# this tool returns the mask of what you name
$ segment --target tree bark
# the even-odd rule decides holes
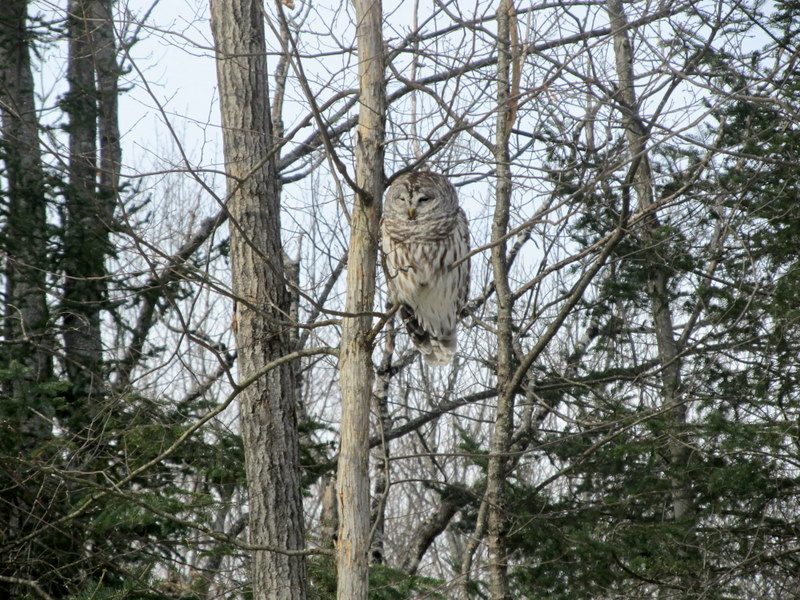
[[[4,250],[3,273],[5,280],[3,343],[0,367],[15,376],[3,384],[0,411],[5,449],[9,443],[14,450],[3,458],[7,466],[0,470],[0,524],[0,545],[22,537],[38,524],[39,511],[34,507],[41,491],[38,487],[40,480],[28,461],[34,453],[40,452],[52,435],[49,419],[54,411],[50,399],[38,385],[52,378],[53,340],[48,333],[49,312],[46,301],[47,247],[46,195],[30,56],[30,36],[27,30],[27,0],[7,0],[0,3],[0,107],[2,142],[0,149],[5,166],[5,222],[2,233],[2,245]],[[42,552],[34,543],[28,542],[1,554],[0,563],[0,597],[24,597],[32,592],[44,596],[47,592],[35,581],[42,575],[31,558],[54,561],[52,554]]]
[[[245,380],[269,362],[289,353],[292,339],[285,325],[292,301],[286,285],[281,241],[280,210],[269,103],[263,19],[260,0],[211,0],[211,23],[217,54],[217,71],[222,117],[226,170],[228,177],[232,278],[234,296],[241,299],[236,308],[236,338],[240,379]],[[254,551],[250,564],[253,597],[259,600],[301,600],[306,598],[306,567],[304,555],[282,553],[304,549],[304,518],[301,496],[297,422],[293,372],[293,362],[270,371],[243,389],[240,408],[249,496],[249,542],[275,549]]]
[[[415,575],[423,557],[438,536],[445,531],[452,518],[471,500],[467,489],[462,494],[446,496],[442,494],[436,511],[418,526],[412,537],[412,541],[402,563],[402,570],[411,575]]]
[[[370,336],[375,289],[378,235],[382,204],[383,188],[384,127],[386,108],[382,30],[382,5],[380,0],[353,0],[356,14],[356,31],[359,67],[359,119],[356,135],[356,191],[351,218],[351,230],[348,257],[347,292],[345,310],[350,316],[343,319],[340,355],[340,384],[342,395],[342,419],[337,481],[339,500],[340,529],[337,542],[337,600],[366,600],[368,595],[368,557],[370,517],[368,462],[369,414],[374,374],[371,355],[373,346]]]
[[[492,225],[492,240],[491,261],[497,301],[497,357],[496,370],[498,402],[490,446],[485,502],[488,506],[487,527],[488,561],[490,584],[490,597],[494,600],[510,600],[511,596],[508,577],[507,552],[507,522],[505,488],[508,451],[513,427],[514,394],[505,393],[513,374],[512,319],[512,296],[508,280],[508,266],[505,243],[501,242],[507,233],[510,214],[511,184],[509,137],[513,120],[513,101],[511,85],[512,30],[515,26],[513,0],[501,0],[497,12],[497,49],[498,53],[496,142],[494,152],[496,174],[495,195],[495,208]]]
[[[65,364],[75,397],[92,398],[103,388],[102,361],[103,357],[100,327],[100,313],[106,292],[105,277],[105,258],[109,251],[108,235],[113,208],[100,198],[97,187],[97,128],[98,114],[92,32],[94,27],[93,14],[93,0],[70,0],[68,7],[69,57],[67,76],[69,87],[64,103],[64,110],[69,116],[69,184],[66,196],[66,213],[64,239],[64,296],[62,305]]]
[[[674,427],[669,444],[670,464],[673,473],[684,472],[688,461],[688,448],[682,431],[686,422],[686,404],[682,402],[681,367],[678,344],[674,335],[672,312],[669,301],[668,278],[668,267],[648,254],[646,269],[648,274],[647,291],[650,300],[661,370],[663,405],[671,414]],[[648,133],[642,122],[638,107],[633,78],[633,51],[627,31],[628,23],[621,0],[608,0],[607,4],[614,40],[615,61],[618,80],[618,101],[632,162],[639,160],[633,183],[640,210],[647,211],[653,206],[654,198],[652,175],[647,152]],[[674,520],[682,520],[690,516],[691,506],[688,482],[673,474],[672,504]],[[655,236],[660,224],[656,213],[652,212],[643,223],[642,236],[645,244],[652,245],[656,241]],[[653,248],[647,248],[646,252],[651,253]]]
[[[387,325],[388,329],[382,358],[378,371],[373,398],[377,415],[379,420],[378,424],[379,434],[382,438],[382,443],[373,449],[373,455],[375,467],[375,475],[373,479],[373,491],[371,505],[372,538],[370,542],[370,558],[371,564],[383,564],[385,560],[385,511],[390,483],[390,447],[391,441],[383,437],[384,433],[392,429],[393,423],[388,404],[395,336],[394,319],[390,319]]]
[[[6,391],[16,397],[31,393],[30,384],[47,380],[52,372],[52,342],[47,335],[49,312],[46,302],[47,242],[46,199],[34,95],[34,86],[30,60],[29,36],[26,29],[27,0],[9,0],[0,4],[0,113],[2,117],[3,156],[6,167],[8,203],[6,224],[3,233],[7,256],[5,263],[5,338],[9,345],[9,359],[18,361],[26,371],[22,379]]]
[[[111,223],[119,187],[119,174],[121,159],[121,150],[118,120],[118,82],[120,71],[117,61],[117,52],[114,29],[112,0],[94,0],[91,6],[92,26],[91,30],[93,59],[96,76],[98,95],[98,127],[100,152],[98,201],[103,210],[103,216]]]

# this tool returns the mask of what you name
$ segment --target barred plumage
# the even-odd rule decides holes
[[[388,284],[389,298],[392,304],[399,304],[400,314],[415,345],[430,364],[444,365],[450,362],[456,350],[457,322],[467,300],[469,284],[469,260],[461,260],[469,252],[469,231],[466,215],[459,205],[455,189],[444,176],[429,172],[417,172],[400,176],[386,193],[382,226],[382,243],[384,255],[384,270]]]

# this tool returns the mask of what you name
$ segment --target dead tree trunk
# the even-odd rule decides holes
[[[263,19],[259,0],[211,0],[211,23],[217,54],[217,72],[221,106],[228,191],[233,293],[238,300],[236,311],[236,339],[240,380],[248,382],[241,395],[241,418],[249,496],[249,542],[269,549],[254,551],[250,563],[253,598],[260,600],[301,600],[306,598],[306,568],[304,555],[304,519],[301,496],[295,390],[292,363],[285,363],[251,380],[267,364],[291,352],[291,336],[287,324],[291,301],[285,276],[281,241],[280,210],[269,103]]]
[[[340,355],[340,383],[342,395],[342,420],[337,482],[340,524],[337,546],[337,600],[366,600],[368,593],[368,558],[370,517],[368,462],[369,415],[373,378],[371,329],[376,277],[377,243],[383,192],[384,125],[386,108],[382,30],[382,6],[380,0],[354,0],[359,68],[359,118],[356,136],[356,191],[351,219],[351,230],[348,260],[346,311],[350,316],[343,319]]]

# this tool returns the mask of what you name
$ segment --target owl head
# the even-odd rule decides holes
[[[403,174],[394,181],[386,195],[384,207],[384,217],[393,221],[423,222],[433,219],[437,219],[444,215],[454,214],[458,209],[457,193],[446,177],[435,173],[424,171]]]

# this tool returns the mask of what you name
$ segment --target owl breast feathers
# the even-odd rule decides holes
[[[401,175],[391,186],[385,196],[382,230],[383,263],[391,304],[399,306],[399,311],[413,342],[429,364],[444,365],[450,362],[456,351],[458,318],[466,303],[469,287],[469,260],[462,260],[469,252],[469,230],[466,215],[459,205],[455,189],[444,176],[428,172],[418,172]]]

